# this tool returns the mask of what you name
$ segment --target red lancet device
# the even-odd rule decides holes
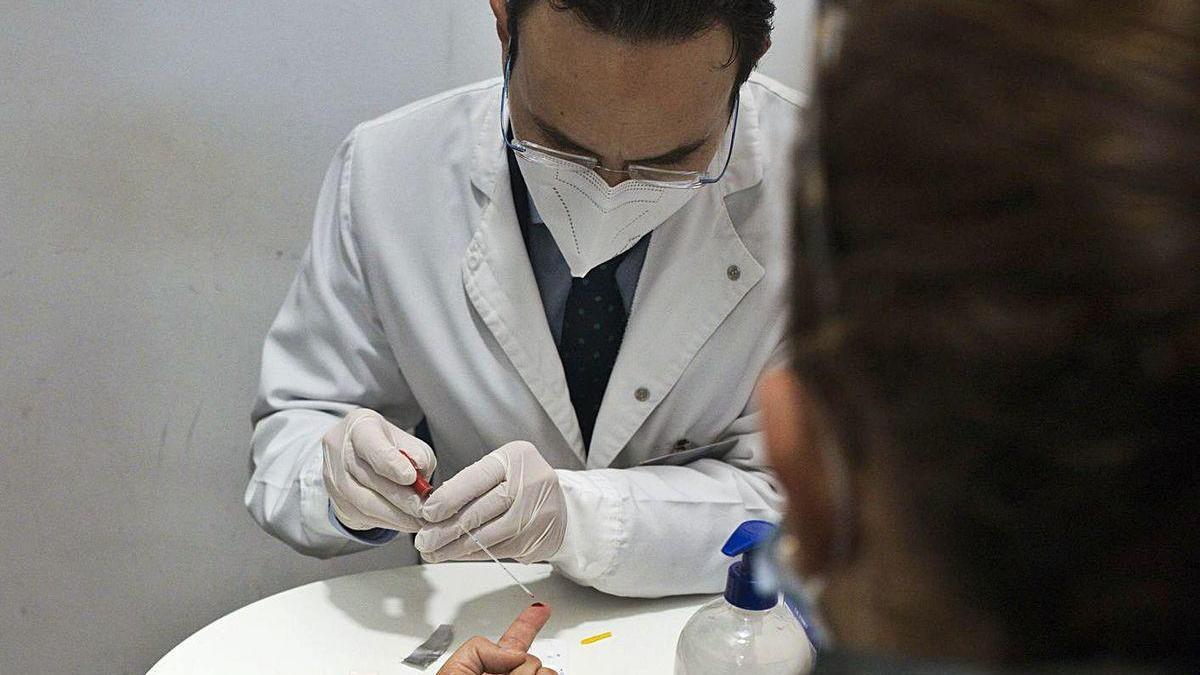
[[[432,488],[426,478],[421,475],[420,471],[415,462],[402,448],[400,452],[410,463],[413,467],[416,474],[416,479],[411,486],[423,501],[432,492]]]

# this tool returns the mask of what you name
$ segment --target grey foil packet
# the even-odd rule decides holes
[[[431,634],[429,638],[415,649],[410,655],[403,659],[403,663],[423,670],[439,659],[447,650],[453,641],[454,637],[453,625],[448,624],[442,624]]]

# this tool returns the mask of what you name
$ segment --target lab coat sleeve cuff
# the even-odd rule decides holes
[[[319,451],[310,456],[301,470],[298,478],[300,499],[301,525],[310,541],[328,540],[333,537],[342,538],[338,529],[329,521],[329,498],[324,486],[321,468],[323,459]]]
[[[567,518],[563,543],[559,550],[549,561],[560,573],[578,583],[591,586],[614,572],[626,543],[628,514],[619,492],[601,472],[556,470],[565,498]]]
[[[331,503],[327,505],[327,517],[333,528],[340,534],[359,543],[370,546],[379,546],[387,543],[398,537],[399,531],[382,528],[374,528],[366,530],[355,530],[347,527],[338,519]]]

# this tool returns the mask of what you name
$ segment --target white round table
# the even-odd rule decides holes
[[[445,657],[423,671],[403,664],[402,660],[442,623],[454,624],[455,636],[450,652],[470,636],[480,634],[495,640],[530,600],[494,563],[449,563],[413,566],[347,576],[309,584],[260,600],[211,623],[175,647],[152,668],[149,675],[268,673],[350,675],[399,675],[436,672]],[[615,597],[582,587],[551,573],[549,565],[505,565],[553,610],[551,619],[539,636],[564,642],[566,675],[629,673],[672,673],[677,636],[692,612],[714,596],[690,596],[648,600]],[[612,637],[583,646],[580,639],[611,630]]]

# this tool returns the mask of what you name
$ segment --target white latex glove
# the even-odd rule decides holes
[[[411,486],[415,482],[418,470],[428,478],[436,467],[436,458],[427,444],[388,422],[378,412],[360,408],[349,413],[323,436],[324,459],[323,466],[324,482],[337,519],[348,528],[358,530],[381,528],[416,533],[424,524],[420,515],[422,501]]]
[[[418,532],[414,544],[428,563],[450,560],[488,560],[487,556],[461,531],[460,526],[471,532],[498,557],[511,558],[523,563],[539,562],[551,558],[561,547],[566,527],[566,506],[557,475],[532,444],[521,440],[503,446],[461,471],[434,491],[425,502],[421,515],[429,523]]]

